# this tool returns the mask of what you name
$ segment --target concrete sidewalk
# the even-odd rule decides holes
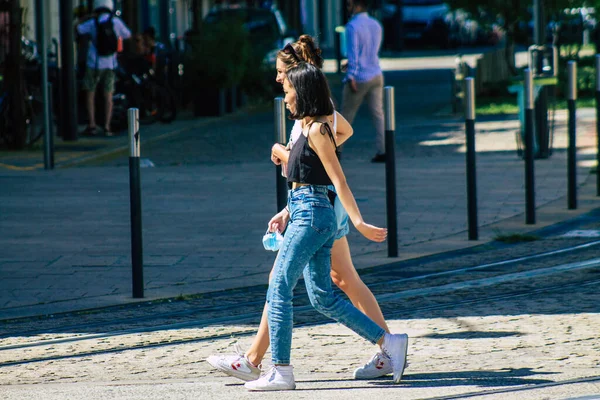
[[[0,319],[47,314],[142,301],[131,298],[131,275],[128,172],[127,167],[64,168],[108,153],[127,150],[127,137],[81,140],[57,152],[57,170],[40,172],[38,159],[3,154],[0,160],[1,166],[14,165],[10,168],[0,168],[0,203],[3,209],[0,218]],[[436,156],[405,155],[400,147],[397,151],[399,258],[387,258],[387,245],[368,242],[352,228],[349,237],[355,266],[359,269],[470,247],[488,242],[498,235],[528,232],[574,218],[599,206],[591,168],[595,163],[595,119],[593,110],[578,110],[578,159],[579,209],[566,210],[566,114],[558,113],[553,156],[536,162],[537,225],[524,225],[523,160],[516,156],[514,131],[519,128],[517,118],[477,122],[477,156],[479,241],[467,241],[466,190],[463,121],[455,117],[421,122],[399,127],[398,136],[408,135],[412,131],[430,129],[435,140],[419,142],[419,147],[436,146]],[[265,284],[275,255],[262,249],[261,239],[267,222],[275,210],[275,185],[272,165],[266,161],[240,164],[166,166],[142,169],[143,201],[145,300],[179,296],[247,286]],[[345,148],[344,169],[362,212],[370,223],[385,225],[385,176],[382,164],[370,164],[363,149]],[[142,138],[147,142],[197,133],[199,127],[209,128],[215,120],[177,121],[168,131],[157,127],[144,128]],[[236,122],[235,118],[227,117],[217,120],[219,129]]]

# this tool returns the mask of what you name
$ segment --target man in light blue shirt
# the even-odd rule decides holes
[[[367,12],[367,0],[347,0],[347,8],[352,17],[346,26],[347,66],[344,82],[342,106],[342,114],[351,124],[364,98],[366,99],[370,114],[374,123],[376,132],[376,153],[371,162],[385,162],[383,96],[383,75],[380,67],[378,54],[382,43],[382,28],[380,23],[375,19],[369,16]]]
[[[110,127],[110,123],[112,115],[112,98],[114,90],[115,74],[114,70],[117,68],[117,54],[116,49],[112,54],[98,55],[98,38],[97,27],[112,18],[112,27],[117,38],[126,39],[131,38],[131,32],[125,25],[121,19],[113,15],[113,0],[94,0],[95,13],[95,17],[88,20],[77,26],[77,31],[79,35],[91,37],[87,56],[86,69],[82,84],[83,89],[86,93],[86,107],[89,119],[87,129],[82,133],[85,135],[96,135],[95,108],[95,93],[98,83],[103,88],[105,101],[105,114],[104,129],[106,136],[113,136]]]

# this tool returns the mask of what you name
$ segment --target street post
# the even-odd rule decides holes
[[[130,196],[131,238],[132,277],[133,298],[144,298],[143,269],[142,221],[141,196],[140,163],[140,143],[139,120],[139,110],[131,107],[128,111],[128,122],[129,144],[130,151],[129,160]]]
[[[395,146],[395,109],[394,86],[386,86],[384,89],[385,129],[386,179],[386,206],[388,237],[388,257],[398,257],[398,239],[397,216],[396,193],[396,169]]]
[[[285,109],[284,99],[281,97],[277,97],[274,102],[275,130],[275,141],[285,146],[286,144],[286,132]],[[277,213],[286,206],[288,194],[286,176],[282,175],[283,165],[276,165],[276,184],[277,206]]]
[[[478,240],[478,227],[477,204],[476,171],[475,127],[475,83],[473,77],[468,77],[464,79],[465,85],[465,95],[466,99],[465,106],[465,119],[466,141],[467,150],[466,155],[467,194],[468,222],[468,240]]]
[[[535,187],[534,164],[534,103],[533,78],[531,69],[527,68],[524,72],[524,89],[525,111],[525,127],[524,131],[525,141],[525,149],[524,153],[525,165],[525,199],[526,205],[525,210],[526,220],[526,224],[535,224],[536,220],[535,209]]]

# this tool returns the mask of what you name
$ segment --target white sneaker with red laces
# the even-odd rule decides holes
[[[208,357],[206,361],[218,370],[226,374],[240,379],[246,381],[252,381],[258,379],[261,371],[259,367],[254,366],[236,346],[236,354],[230,355],[213,355]]]
[[[265,374],[258,379],[244,384],[246,388],[252,391],[274,391],[293,390],[296,388],[294,375],[293,374],[293,365],[280,366],[276,365],[271,367]]]
[[[384,376],[393,372],[392,364],[390,358],[386,354],[382,352],[378,352],[373,356],[371,360],[361,367],[357,368],[354,372],[354,379],[360,380],[361,379],[371,379],[378,378]]]

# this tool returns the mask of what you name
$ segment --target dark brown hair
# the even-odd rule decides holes
[[[335,112],[331,100],[331,92],[326,78],[323,72],[313,64],[305,62],[299,62],[298,64],[287,71],[287,79],[296,92],[296,112],[289,117],[292,119],[301,119],[305,117],[332,115]]]

